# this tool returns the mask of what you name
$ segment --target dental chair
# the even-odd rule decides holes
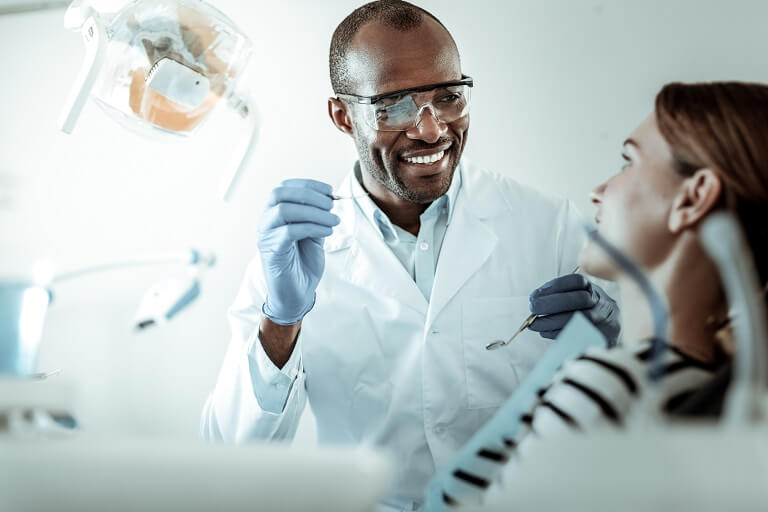
[[[750,255],[739,225],[730,214],[717,214],[706,221],[701,230],[703,243],[719,269],[733,315],[732,325],[736,346],[734,359],[714,376],[711,381],[663,418],[652,413],[638,415],[640,420],[623,431],[609,430],[578,433],[542,443],[535,453],[522,459],[513,478],[481,505],[459,509],[477,512],[517,510],[521,511],[658,512],[662,511],[689,512],[751,511],[766,510],[768,504],[768,330],[765,325],[763,292],[756,287],[757,281]]]

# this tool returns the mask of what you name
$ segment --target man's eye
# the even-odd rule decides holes
[[[437,101],[444,104],[449,104],[458,102],[461,98],[461,94],[451,93],[453,94],[448,94],[440,97]]]
[[[395,97],[391,97],[382,99],[377,102],[380,108],[387,108],[395,105],[402,101],[405,98],[402,96]]]

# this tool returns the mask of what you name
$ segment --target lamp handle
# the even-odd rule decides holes
[[[106,51],[106,30],[91,7],[76,1],[70,6],[65,17],[65,25],[76,30],[77,21],[81,19],[85,20],[79,28],[85,43],[86,51],[85,58],[75,82],[65,103],[59,122],[59,127],[64,133],[71,134],[97,79]]]
[[[220,196],[224,202],[230,202],[241,178],[245,170],[249,164],[258,141],[259,129],[259,117],[255,108],[255,102],[250,95],[245,100],[237,96],[233,96],[230,101],[236,103],[232,107],[236,109],[242,116],[247,118],[249,122],[250,131],[246,148],[237,166],[228,174],[224,178],[221,183]]]

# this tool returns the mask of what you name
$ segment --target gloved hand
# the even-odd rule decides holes
[[[609,347],[616,344],[620,330],[618,305],[606,292],[582,275],[578,274],[570,274],[552,280],[533,291],[530,296],[530,308],[532,313],[544,316],[535,320],[529,328],[534,331],[539,332],[542,337],[554,340],[576,310],[580,311],[599,329],[606,338]]]
[[[285,181],[274,190],[260,221],[258,245],[268,293],[262,311],[273,322],[283,325],[297,324],[314,306],[316,288],[323,274],[325,262],[323,246],[323,239],[332,233],[332,227],[339,224],[339,217],[329,212],[334,204],[330,196],[332,192],[331,186],[314,180],[295,179]]]

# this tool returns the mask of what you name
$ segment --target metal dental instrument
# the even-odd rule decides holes
[[[506,341],[502,340],[496,340],[486,346],[486,350],[495,350],[505,346],[511,343],[520,333],[524,331],[538,318],[543,315],[530,314],[514,334],[509,338]],[[575,274],[581,269],[578,265],[570,274]]]
[[[40,372],[34,373],[30,375],[31,378],[37,380],[44,380],[59,374],[63,371],[59,368],[52,371],[46,372]]]
[[[342,196],[334,194],[331,194],[330,196],[332,200],[337,200],[352,199],[366,197],[370,195],[370,193],[366,192],[367,193],[357,195],[347,196]]]

